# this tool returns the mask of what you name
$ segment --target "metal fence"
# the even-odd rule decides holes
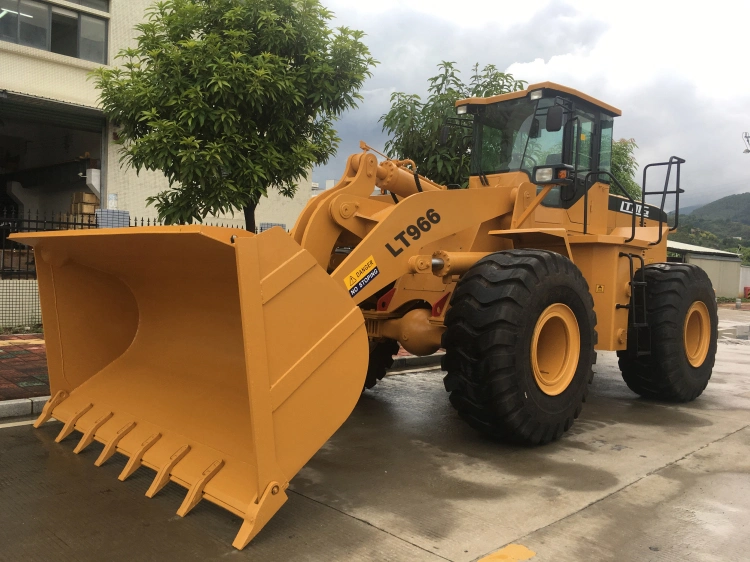
[[[10,235],[15,233],[96,228],[95,220],[89,215],[70,215],[60,214],[48,216],[44,214],[36,213],[18,214],[14,211],[4,210],[0,214],[0,330],[14,329],[33,330],[42,323],[33,249],[29,247],[9,239]]]
[[[9,239],[10,234],[29,232],[71,230],[111,227],[143,227],[164,225],[160,221],[150,218],[130,218],[126,212],[118,214],[104,211],[94,215],[76,215],[61,213],[49,214],[37,212],[18,213],[12,210],[1,210],[0,215],[0,331],[14,330],[25,331],[39,330],[42,321],[33,249],[27,246]],[[207,221],[204,225],[231,228],[239,228],[235,225],[214,221]]]

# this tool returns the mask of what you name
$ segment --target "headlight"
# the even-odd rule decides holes
[[[535,181],[538,183],[543,183],[552,181],[553,177],[553,168],[540,168],[536,170],[535,177]]]
[[[541,90],[537,90],[530,93],[530,100],[535,101],[533,100],[538,100],[542,98],[543,91]]]
[[[464,105],[462,106],[458,106],[456,109],[456,114],[460,115],[464,115],[468,113],[468,105]]]

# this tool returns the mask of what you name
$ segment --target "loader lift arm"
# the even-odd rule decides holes
[[[388,285],[406,274],[415,273],[408,262],[415,256],[424,254],[423,249],[438,242],[442,251],[470,251],[450,239],[455,234],[512,211],[515,202],[498,191],[497,197],[487,197],[487,193],[480,189],[450,190],[412,172],[405,167],[410,161],[386,161],[379,164],[373,154],[364,152],[350,156],[345,173],[338,185],[310,201],[292,232],[294,239],[315,257],[321,266],[329,268],[331,257],[342,234],[350,233],[361,240],[341,263],[331,272],[331,276],[349,291],[356,304],[360,304]],[[371,259],[376,272],[362,286],[355,289],[349,280],[362,281],[357,274]],[[376,186],[402,197],[397,204],[387,197],[371,196]],[[361,273],[373,273],[368,268]]]

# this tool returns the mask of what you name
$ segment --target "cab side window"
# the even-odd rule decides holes
[[[575,135],[574,142],[576,149],[576,157],[573,164],[578,166],[579,176],[585,176],[585,172],[592,171],[594,162],[594,141],[593,143],[595,116],[585,111],[577,110],[576,113],[577,121],[574,125],[575,129],[573,133]]]
[[[601,132],[600,139],[600,159],[599,170],[611,172],[612,145],[613,141],[613,118],[602,114],[600,121]],[[609,183],[609,177],[602,176],[599,180],[605,183]]]

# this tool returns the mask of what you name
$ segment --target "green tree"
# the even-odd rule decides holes
[[[419,95],[400,92],[391,95],[391,110],[380,118],[384,131],[391,135],[385,146],[388,157],[413,160],[421,174],[440,184],[456,184],[465,186],[468,182],[471,147],[470,129],[472,121],[472,116],[457,117],[455,113],[455,102],[460,99],[472,97],[486,97],[521,90],[527,82],[515,79],[512,75],[500,72],[495,66],[489,65],[480,70],[478,64],[473,67],[470,81],[466,85],[459,76],[460,71],[455,68],[455,63],[443,61],[438,66],[440,73],[429,79],[428,98],[424,102]],[[440,146],[440,135],[447,118],[457,118],[465,127],[452,127],[447,144]]]
[[[335,119],[362,99],[358,92],[376,62],[362,42],[363,32],[343,27],[332,30],[327,26],[333,15],[316,0],[164,0],[147,9],[145,22],[137,26],[137,46],[119,52],[120,68],[101,68],[93,72],[105,116],[120,128],[121,163],[136,169],[163,170],[171,188],[147,199],[155,206],[161,219],[170,224],[199,222],[208,215],[244,210],[248,231],[255,228],[254,210],[271,187],[291,198],[311,166],[325,163],[336,150],[339,140],[333,127]]]
[[[638,163],[633,153],[638,146],[633,138],[629,139],[621,139],[612,143],[611,172],[623,187],[624,187],[634,200],[641,201],[641,188],[633,178],[638,170]],[[612,193],[617,193],[616,188],[613,188]]]

